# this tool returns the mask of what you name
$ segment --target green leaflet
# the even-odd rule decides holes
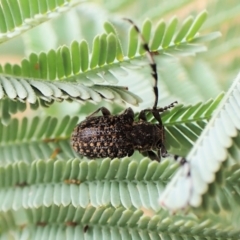
[[[150,48],[154,51],[156,51],[161,45],[165,30],[166,26],[166,24],[163,20],[159,22],[156,28],[154,36],[152,40],[152,44],[149,46],[151,46]]]
[[[122,48],[121,43],[118,38],[113,39],[115,40],[111,40],[113,41],[115,46],[116,46],[116,53],[111,55],[113,56],[115,55],[118,60],[121,61],[123,60],[124,56]],[[118,34],[116,30],[112,24],[108,22],[105,22],[104,24],[104,28],[106,32],[110,35],[111,35],[110,33],[114,34],[113,35],[118,37]]]
[[[177,25],[178,21],[175,16],[174,18],[172,18],[168,26],[167,26],[165,34],[163,39],[162,46],[165,50],[166,47],[167,49],[170,44],[174,33]]]
[[[31,1],[27,0],[23,0],[14,2],[10,0],[2,0],[0,8],[0,31],[1,33],[0,42],[6,41],[20,34],[45,21],[49,20],[54,17],[54,13],[58,13],[62,7],[65,10],[71,8],[71,1],[67,0],[59,1],[48,1],[48,4],[46,1],[36,0]]]
[[[150,41],[151,37],[151,32],[152,24],[150,20],[148,19],[146,19],[143,23],[142,29],[140,30],[143,36],[145,41],[148,42]],[[145,54],[145,51],[143,47],[140,47],[139,52],[139,53],[141,56],[144,52]]]
[[[204,11],[200,13],[195,20],[192,25],[186,37],[188,39],[186,40],[191,40],[195,35],[198,31],[206,19],[207,17],[207,13],[208,12]]]
[[[182,40],[186,35],[193,22],[193,18],[191,16],[188,18],[184,20],[186,21],[184,21],[180,30],[174,39],[174,41],[176,44],[181,42]]]

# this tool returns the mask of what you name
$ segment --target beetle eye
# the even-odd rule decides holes
[[[158,141],[156,145],[157,148],[160,149],[161,149],[162,145],[162,142],[160,141]]]

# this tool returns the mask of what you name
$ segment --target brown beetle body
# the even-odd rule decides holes
[[[122,114],[115,116],[110,115],[107,109],[102,108],[93,113],[101,110],[105,111],[105,115],[101,116],[92,116],[92,115],[75,127],[71,139],[74,150],[80,154],[89,158],[97,158],[110,157],[110,158],[130,156],[134,153],[134,150],[138,150],[145,155],[149,155],[148,152],[153,150],[156,151],[162,148],[163,150],[164,133],[164,129],[163,125],[149,123],[141,119],[134,123],[134,114],[131,108],[126,109]],[[154,154],[152,158],[156,160],[160,159]]]

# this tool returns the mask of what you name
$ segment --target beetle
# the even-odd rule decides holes
[[[154,91],[155,99],[154,104],[152,108],[142,110],[139,114],[137,121],[134,121],[134,113],[132,108],[128,108],[122,113],[118,115],[112,115],[108,109],[104,107],[98,109],[75,127],[71,137],[71,143],[74,150],[81,155],[91,158],[102,158],[106,157],[115,158],[121,158],[127,156],[131,156],[136,149],[145,156],[148,156],[150,159],[160,161],[161,157],[166,157],[167,151],[164,144],[165,140],[165,130],[162,122],[160,113],[161,113],[175,106],[176,101],[167,106],[162,108],[157,108],[158,98],[158,89],[157,85],[158,81],[157,67],[153,55],[150,50],[149,47],[139,29],[132,20],[125,18],[123,19],[127,21],[134,27],[141,39],[143,47],[147,54],[152,72],[151,74],[154,80],[153,93]],[[158,122],[155,124],[147,122],[146,113],[151,113]],[[97,116],[95,115],[101,111],[102,116]]]

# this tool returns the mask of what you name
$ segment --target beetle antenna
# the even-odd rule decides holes
[[[130,19],[126,18],[122,18],[127,21],[131,24],[132,24],[135,29],[139,35],[140,38],[142,42],[142,45],[145,51],[150,63],[150,65],[152,72],[151,74],[154,80],[153,92],[154,92],[155,97],[154,106],[153,104],[153,109],[157,109],[158,99],[158,85],[157,87],[158,81],[157,66],[153,55],[154,55],[150,50],[148,43],[145,41],[144,37],[141,32],[137,25]]]

